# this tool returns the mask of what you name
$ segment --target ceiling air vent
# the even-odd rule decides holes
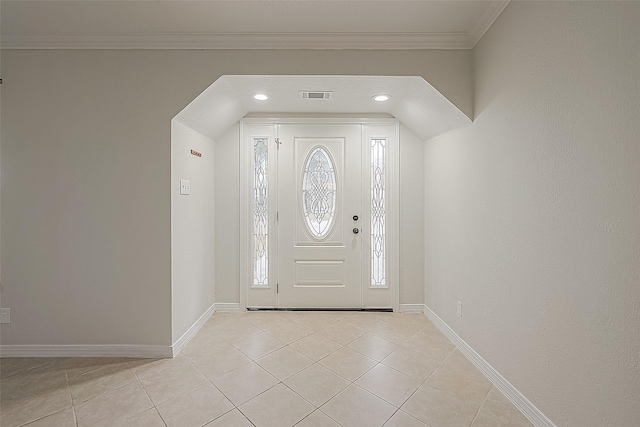
[[[303,99],[324,100],[329,99],[332,93],[332,91],[300,91],[300,94]]]

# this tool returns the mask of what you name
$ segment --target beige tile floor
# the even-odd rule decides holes
[[[188,427],[195,426],[222,427],[308,427],[341,426],[384,427],[531,426],[528,420],[421,314],[329,312],[249,312],[215,314],[177,358],[170,359],[74,358],[26,358],[0,359],[0,426],[5,427],[29,426],[34,427],[125,427]]]

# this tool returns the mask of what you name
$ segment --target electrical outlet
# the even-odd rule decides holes
[[[190,181],[188,180],[181,179],[180,182],[180,194],[183,195],[189,195],[190,193]]]
[[[11,323],[10,322],[10,309],[8,308],[0,308],[0,323],[5,324]]]
[[[460,318],[462,318],[462,302],[458,300],[457,303],[457,316]]]

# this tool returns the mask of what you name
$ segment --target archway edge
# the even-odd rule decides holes
[[[280,114],[337,115],[344,114],[368,116],[388,114],[398,119],[424,141],[453,129],[463,126],[471,122],[470,117],[421,76],[355,76],[333,75],[225,75],[220,77],[175,116],[174,120],[214,140],[232,125],[249,114],[262,113]],[[331,92],[327,100],[305,99],[300,94],[304,91]],[[381,103],[371,99],[378,94],[390,95],[389,101]],[[265,92],[270,98],[266,101],[256,101],[251,95]]]

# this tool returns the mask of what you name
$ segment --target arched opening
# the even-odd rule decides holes
[[[354,122],[365,120],[396,120],[399,125],[399,149],[398,210],[398,253],[419,258],[424,242],[422,219],[424,195],[419,193],[423,185],[421,165],[415,159],[422,159],[422,143],[440,134],[469,123],[470,119],[422,77],[408,76],[222,76],[172,119],[172,289],[174,330],[184,330],[201,314],[211,309],[201,296],[215,292],[215,310],[238,310],[247,307],[247,290],[249,274],[243,275],[251,256],[245,253],[242,236],[249,233],[246,214],[242,216],[242,208],[249,202],[239,197],[246,178],[241,176],[241,120],[248,118],[269,125],[285,118],[299,120],[322,120],[335,119]],[[415,287],[418,294],[423,284],[423,271],[410,272],[412,264],[398,260],[398,294],[393,305],[394,310],[410,309],[412,300],[402,300],[403,287]],[[189,181],[190,194],[180,194],[180,181]],[[388,95],[387,101],[380,102],[373,99],[380,94]],[[254,94],[267,94],[267,100],[255,100]],[[401,226],[405,217],[408,223]],[[402,277],[412,278],[402,282]]]

